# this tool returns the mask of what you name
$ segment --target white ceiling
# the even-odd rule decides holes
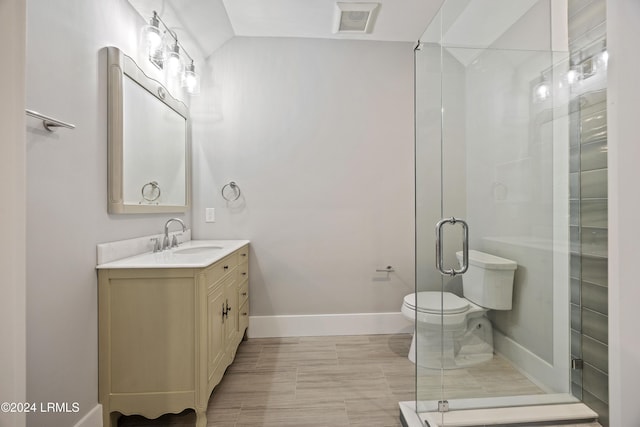
[[[357,0],[361,2],[379,2],[372,31],[365,34],[333,33],[338,9],[335,0],[128,0],[147,21],[155,10],[178,35],[182,44],[191,52],[205,59],[233,36],[264,37],[291,37],[408,42],[437,42],[443,40],[447,45],[483,48],[491,45],[536,4],[542,13],[542,17],[531,26],[534,35],[541,31],[534,31],[539,22],[548,20],[548,5],[538,0],[462,0],[448,1],[442,11],[437,15],[445,0]],[[475,54],[461,51],[457,53],[462,63],[467,64]],[[436,15],[441,25],[431,25],[430,31],[424,32]]]
[[[373,28],[369,34],[335,34],[333,30],[337,7],[335,0],[128,0],[147,21],[155,10],[181,37],[181,32],[193,39],[190,43],[200,56],[207,57],[231,37],[236,36],[269,37],[295,37],[413,42],[417,42],[444,0],[363,0],[379,3]]]
[[[335,0],[223,0],[232,26],[236,35],[241,36],[294,37],[390,41],[416,42],[424,31],[443,0],[365,0],[363,1],[379,3],[376,21],[370,34],[335,34],[333,31],[337,8]]]

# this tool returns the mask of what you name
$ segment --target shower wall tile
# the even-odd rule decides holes
[[[606,200],[583,200],[580,206],[578,207],[579,211],[581,225],[585,227],[608,227],[608,201]]]
[[[571,200],[570,203],[570,225],[580,225],[581,217],[581,210],[580,201],[578,200]]]
[[[600,342],[585,336],[584,335],[582,342],[582,356],[583,361],[606,373],[608,372],[608,346]]]
[[[571,304],[571,311],[570,315],[571,323],[571,329],[578,331],[582,331],[581,318],[581,310],[579,305],[577,305]]]
[[[570,150],[570,165],[569,163],[570,168],[569,171],[573,173],[578,172],[580,171],[581,151],[579,147],[571,147]]]
[[[570,184],[570,235],[572,252],[570,264],[571,284],[571,325],[581,329],[571,331],[571,346],[572,358],[579,354],[584,362],[583,369],[571,371],[572,393],[599,414],[599,423],[605,427],[609,427],[608,388],[608,322],[607,313],[608,295],[607,196],[607,118],[606,89],[584,93],[576,93],[570,103],[569,160]],[[568,30],[570,55],[574,59],[586,59],[599,53],[606,45],[606,0],[568,0]],[[575,278],[580,278],[580,287],[576,289]],[[576,237],[575,226],[579,227],[579,236]],[[574,149],[577,145],[580,150],[578,155]],[[575,252],[576,242],[580,249]]]
[[[607,257],[608,253],[608,230],[605,228],[598,228],[582,227],[581,234],[582,253],[584,254]]]
[[[569,41],[571,46],[569,50],[573,51],[579,46],[604,36],[606,32],[605,24],[606,14],[605,1],[592,1],[590,2],[582,2],[584,6],[581,4],[573,9],[570,16],[568,29]],[[583,37],[587,32],[590,37]]]
[[[581,111],[581,144],[583,145],[595,142],[606,140],[607,136],[607,118],[606,105],[603,101],[597,104],[588,106]]]
[[[584,171],[608,168],[607,167],[607,142],[605,138],[604,140],[583,144],[580,149],[580,159],[574,160],[574,154],[572,149],[570,161],[571,160],[570,168],[572,173],[580,169]],[[577,163],[577,169],[574,169],[573,163]]]
[[[574,358],[582,358],[582,336],[579,331],[571,330],[571,356]]]
[[[598,414],[598,423],[604,427],[609,427],[609,408],[608,404],[599,399],[595,395],[583,390],[581,400],[588,406]]]
[[[570,300],[571,304],[580,305],[581,303],[581,283],[579,279],[575,278],[571,278],[570,281]]]
[[[580,247],[581,249],[580,241],[581,235],[579,226],[570,226],[569,230],[570,232],[570,249],[572,253],[580,253]]]
[[[598,170],[582,172],[580,175],[580,196],[587,199],[592,198],[603,199],[608,197],[607,188],[607,169],[602,169]]]
[[[608,404],[608,375],[586,363],[583,369],[583,389],[591,394],[596,398]]]
[[[579,376],[580,380],[579,384],[573,381],[574,375],[572,374],[571,394],[578,399],[582,400],[583,394],[582,395],[582,390],[581,375]],[[578,375],[574,376],[578,378]]]
[[[583,281],[581,288],[581,300],[583,307],[587,308],[596,312],[606,315],[608,314],[608,288],[603,286],[593,284]]]
[[[602,314],[583,308],[582,311],[581,323],[583,335],[588,336],[605,344],[608,344],[608,317]],[[572,312],[572,320],[573,318],[573,310]]]
[[[570,173],[569,180],[569,191],[570,199],[572,199],[576,200],[580,198],[580,174],[581,173],[578,172],[574,173]]]
[[[606,90],[597,90],[599,91],[594,91],[583,94],[580,98],[580,107],[581,105],[580,113],[581,117],[587,117],[596,115],[600,114],[604,111],[606,111]]]
[[[578,148],[580,144],[580,126],[571,126],[569,130],[569,145],[572,149],[574,148]],[[570,123],[579,123],[580,118],[580,114],[579,107],[580,103],[577,98],[570,102],[570,106],[571,112],[569,116]]]
[[[606,286],[608,285],[608,260],[605,258],[589,256],[584,255],[581,259],[581,274],[582,280],[595,284]],[[572,276],[576,278],[580,276]]]
[[[571,254],[570,259],[570,276],[573,278],[580,278],[581,276],[581,258],[579,255],[575,254]]]

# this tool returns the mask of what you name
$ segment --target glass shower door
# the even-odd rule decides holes
[[[446,425],[447,417],[458,409],[510,406],[570,400],[568,206],[568,88],[566,55],[552,30],[553,1],[547,0],[446,0],[415,50],[416,178],[416,399],[418,412],[431,417],[431,424]],[[517,264],[510,306],[497,308],[466,293],[463,285],[468,283],[467,265],[477,266],[477,252],[513,261]]]

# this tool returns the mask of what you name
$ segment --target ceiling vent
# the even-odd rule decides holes
[[[334,33],[356,34],[367,33],[371,33],[375,19],[379,3],[356,3],[338,2],[334,27]]]

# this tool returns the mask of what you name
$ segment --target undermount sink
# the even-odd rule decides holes
[[[173,251],[174,254],[181,255],[186,255],[199,254],[209,252],[213,252],[218,251],[224,249],[223,246],[197,246],[193,247],[188,247],[180,249],[180,248]]]

